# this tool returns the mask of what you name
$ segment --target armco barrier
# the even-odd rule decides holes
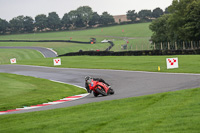
[[[133,56],[150,55],[191,55],[200,54],[200,49],[196,49],[194,50],[152,50],[136,51],[122,51],[118,52],[108,51],[84,51],[68,53],[61,55],[58,56],[79,56],[83,55],[96,56]]]

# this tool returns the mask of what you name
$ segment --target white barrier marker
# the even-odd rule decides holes
[[[168,69],[172,69],[180,67],[178,65],[178,58],[166,58],[167,68]]]
[[[61,59],[59,58],[57,59],[53,59],[54,65],[54,66],[59,65],[61,65]]]
[[[10,59],[11,64],[16,63],[16,58],[11,58],[13,59]]]

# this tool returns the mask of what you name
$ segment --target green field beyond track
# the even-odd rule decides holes
[[[24,34],[8,35],[2,35],[0,36],[0,40],[70,40],[71,37],[73,39],[71,40],[82,41],[89,41],[90,38],[93,37],[101,39],[107,38],[118,37],[150,37],[152,33],[150,29],[148,28],[150,23],[141,23],[137,24],[121,25],[117,26],[105,27],[93,29],[80,30],[74,31],[53,32],[41,33]],[[96,40],[100,42],[102,40]],[[121,31],[123,30],[124,32]]]
[[[56,67],[73,68],[78,68],[99,69],[107,69],[122,70],[141,71],[145,71],[158,72],[158,66],[162,67],[160,72],[167,72],[188,73],[200,73],[200,68],[199,70],[200,62],[200,55],[178,55],[176,56],[75,56],[61,57],[62,65]],[[53,67],[53,58],[48,58],[44,59],[40,59],[24,60],[19,61],[18,64],[46,66]],[[174,57],[178,57],[179,68],[177,69],[167,69],[166,64],[166,58],[172,58]]]
[[[0,115],[0,132],[3,133],[28,133],[51,133],[62,133],[60,132],[67,133],[97,133],[95,132],[101,133],[110,132],[114,133],[131,132],[129,133],[135,132],[150,133],[148,132],[159,133],[169,132],[178,133],[198,133],[200,130],[200,112],[199,104],[200,98],[200,89],[195,89],[183,90],[174,92],[170,92],[139,97],[132,98],[94,103],[59,109],[21,114],[5,115]]]
[[[35,105],[57,100],[64,98],[68,96],[72,96],[74,95],[86,93],[86,91],[77,87],[70,85],[63,84],[54,82],[44,79],[35,78],[26,76],[22,76],[11,74],[0,73],[0,85],[1,83],[0,92],[0,111],[18,108],[25,106]]]

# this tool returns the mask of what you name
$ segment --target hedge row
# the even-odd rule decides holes
[[[195,49],[197,50],[153,50],[137,51],[123,51],[119,52],[107,51],[82,51],[78,52],[68,53],[61,55],[58,56],[79,56],[83,55],[96,56],[133,56],[150,55],[187,55],[200,54],[200,49]]]
[[[65,42],[76,43],[87,44],[91,44],[91,42],[82,42],[78,41],[64,40],[0,40],[0,42]]]

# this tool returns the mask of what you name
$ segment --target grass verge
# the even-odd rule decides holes
[[[75,56],[61,57],[62,63],[62,65],[57,67],[72,68],[78,68],[99,69],[106,69],[123,70],[144,71],[158,72],[158,66],[162,67],[160,72],[166,72],[187,73],[200,73],[200,68],[199,70],[200,62],[200,55],[177,55],[175,56]],[[53,60],[52,58],[49,58],[45,59],[41,59],[23,60],[19,61],[18,64],[33,65],[46,66],[53,67]],[[166,58],[170,58],[173,57],[178,57],[179,61],[179,68],[177,69],[167,69],[166,64]]]
[[[14,133],[29,132],[45,133],[64,132],[83,132],[92,133],[96,132],[100,133],[107,132],[119,133],[124,132],[152,132],[156,133],[165,132],[172,132],[176,133],[183,132],[187,133],[200,132],[200,120],[199,122],[200,114],[199,102],[200,100],[200,87],[195,89],[184,90],[173,92],[169,92],[145,96],[124,99],[120,100],[106,101],[97,103],[93,103],[71,107],[59,109],[44,111],[20,114],[6,115],[0,116],[0,132],[2,133],[6,132],[7,133],[16,132]]]
[[[13,74],[10,74],[0,73],[0,85],[1,83],[0,92],[0,111],[1,111],[18,108],[25,106],[35,105],[48,102],[51,101],[60,100],[58,99],[64,98],[68,96],[71,96],[79,94],[86,93],[86,91],[80,88],[70,85],[53,82],[45,79],[42,79],[25,76],[21,76]]]

